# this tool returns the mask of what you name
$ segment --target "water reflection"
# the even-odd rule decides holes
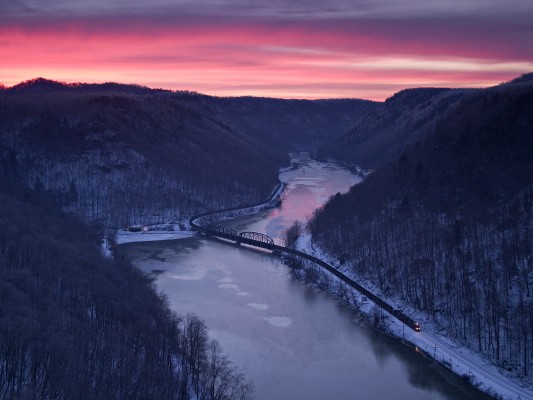
[[[173,309],[179,313],[194,312],[207,321],[211,335],[219,340],[234,362],[239,365],[256,384],[259,399],[400,399],[484,399],[488,398],[399,341],[378,332],[362,323],[360,314],[341,305],[330,295],[291,279],[286,266],[272,256],[241,247],[199,237],[174,241],[125,244],[122,248],[138,267],[146,271],[163,270],[167,272],[157,276],[157,286],[167,295]],[[278,241],[282,231],[295,219],[304,220],[331,195],[347,189],[358,180],[347,171],[334,166],[308,162],[301,170],[288,172],[282,175],[287,184],[282,208],[227,223],[241,231],[248,230],[266,233]]]

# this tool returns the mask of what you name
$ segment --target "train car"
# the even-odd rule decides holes
[[[419,323],[414,320],[399,310],[397,309],[393,309],[392,312],[393,315],[409,327],[419,333],[421,329]]]

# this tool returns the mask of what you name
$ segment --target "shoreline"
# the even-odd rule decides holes
[[[394,299],[387,298],[369,281],[357,279],[350,274],[329,255],[313,247],[310,235],[298,241],[298,249],[310,255],[314,256],[331,264],[343,274],[357,282],[363,282],[365,288],[370,290],[382,299],[402,310],[407,309],[410,315],[418,317],[421,322],[423,332],[414,332],[410,328],[406,329],[404,324],[393,316],[381,309],[385,316],[380,319],[385,323],[374,328],[404,342],[408,343],[425,356],[433,360],[456,375],[466,379],[474,387],[492,397],[513,400],[519,398],[523,400],[529,399],[533,400],[533,393],[530,386],[525,386],[513,376],[504,372],[481,355],[456,342],[450,337],[441,335],[438,329],[411,306]],[[189,219],[189,226],[194,226],[196,220],[200,225],[204,222],[210,223],[245,215],[250,215],[275,206],[285,187],[283,182],[279,182],[268,197],[260,203],[200,214],[193,216]],[[121,230],[117,232],[117,244],[122,244],[134,242],[182,239],[194,236],[197,232],[193,230],[175,231],[162,231],[132,232]],[[353,308],[370,318],[377,305],[370,300],[363,301],[359,304],[355,301],[355,297],[352,292],[352,304],[348,297],[330,288],[319,288],[329,293],[341,301],[348,307]],[[327,270],[317,265],[321,272],[330,275]],[[354,289],[350,288],[361,299],[361,294]],[[337,281],[335,287],[340,288],[341,282]],[[280,174],[291,169],[279,170]],[[509,382],[494,382],[502,379]]]
[[[197,233],[191,230],[187,230],[179,231],[181,230],[172,231],[156,230],[144,232],[130,232],[123,229],[117,230],[116,243],[118,245],[130,243],[139,242],[159,241],[168,240],[174,240],[188,238],[193,236]]]
[[[349,278],[358,282],[384,300],[402,310],[408,310],[409,315],[416,317],[421,324],[422,332],[415,332],[410,329],[406,329],[403,323],[385,311],[386,316],[380,318],[383,325],[379,326],[370,325],[382,332],[415,347],[415,349],[456,375],[468,381],[471,385],[484,393],[497,399],[519,400],[533,399],[532,388],[517,377],[505,371],[480,354],[459,343],[449,336],[442,335],[440,330],[421,313],[411,306],[395,299],[386,297],[372,283],[357,278],[346,272],[346,268],[341,265],[327,253],[313,246],[310,235],[301,236],[297,244],[297,249],[327,262],[332,265]],[[335,297],[346,306],[362,313],[370,320],[374,311],[378,306],[370,300],[362,301],[359,293],[353,289],[358,295],[351,295],[352,299],[358,298],[361,302],[350,301],[350,297],[336,289],[341,288],[341,283],[335,279],[336,286],[319,289],[326,291]],[[324,269],[319,270],[329,277],[335,278]],[[502,379],[504,382],[495,382]]]

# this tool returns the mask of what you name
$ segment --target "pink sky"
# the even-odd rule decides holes
[[[382,100],[403,88],[424,86],[483,87],[497,84],[533,70],[533,7],[526,1],[516,0],[514,7],[500,8],[496,0],[444,1],[434,8],[416,0],[381,1],[379,8],[374,2],[333,0],[325,7],[321,2],[309,0],[296,6],[283,0],[273,1],[272,5],[259,7],[244,0],[208,0],[192,2],[163,0],[148,2],[137,0],[108,2],[97,0],[85,1],[81,7],[74,1],[52,0],[45,8],[37,1],[0,0],[0,83],[10,86],[31,78],[42,77],[68,82],[104,82],[111,81],[180,90],[191,90],[214,95],[249,95],[294,98],[327,98],[350,97]]]

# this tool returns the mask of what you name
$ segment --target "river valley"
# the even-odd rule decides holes
[[[268,253],[237,246],[199,236],[179,240],[122,244],[121,249],[143,272],[157,272],[156,287],[167,295],[173,310],[181,314],[194,312],[207,322],[211,337],[219,341],[234,363],[254,382],[259,400],[328,399],[485,399],[489,398],[408,346],[367,326],[360,314],[343,306],[331,295],[292,279],[288,267]],[[279,244],[281,233],[297,219],[303,222],[332,195],[346,191],[361,180],[347,170],[335,165],[300,159],[298,168],[281,173],[280,178],[286,185],[280,208],[224,222],[239,231],[252,231],[266,233]]]

